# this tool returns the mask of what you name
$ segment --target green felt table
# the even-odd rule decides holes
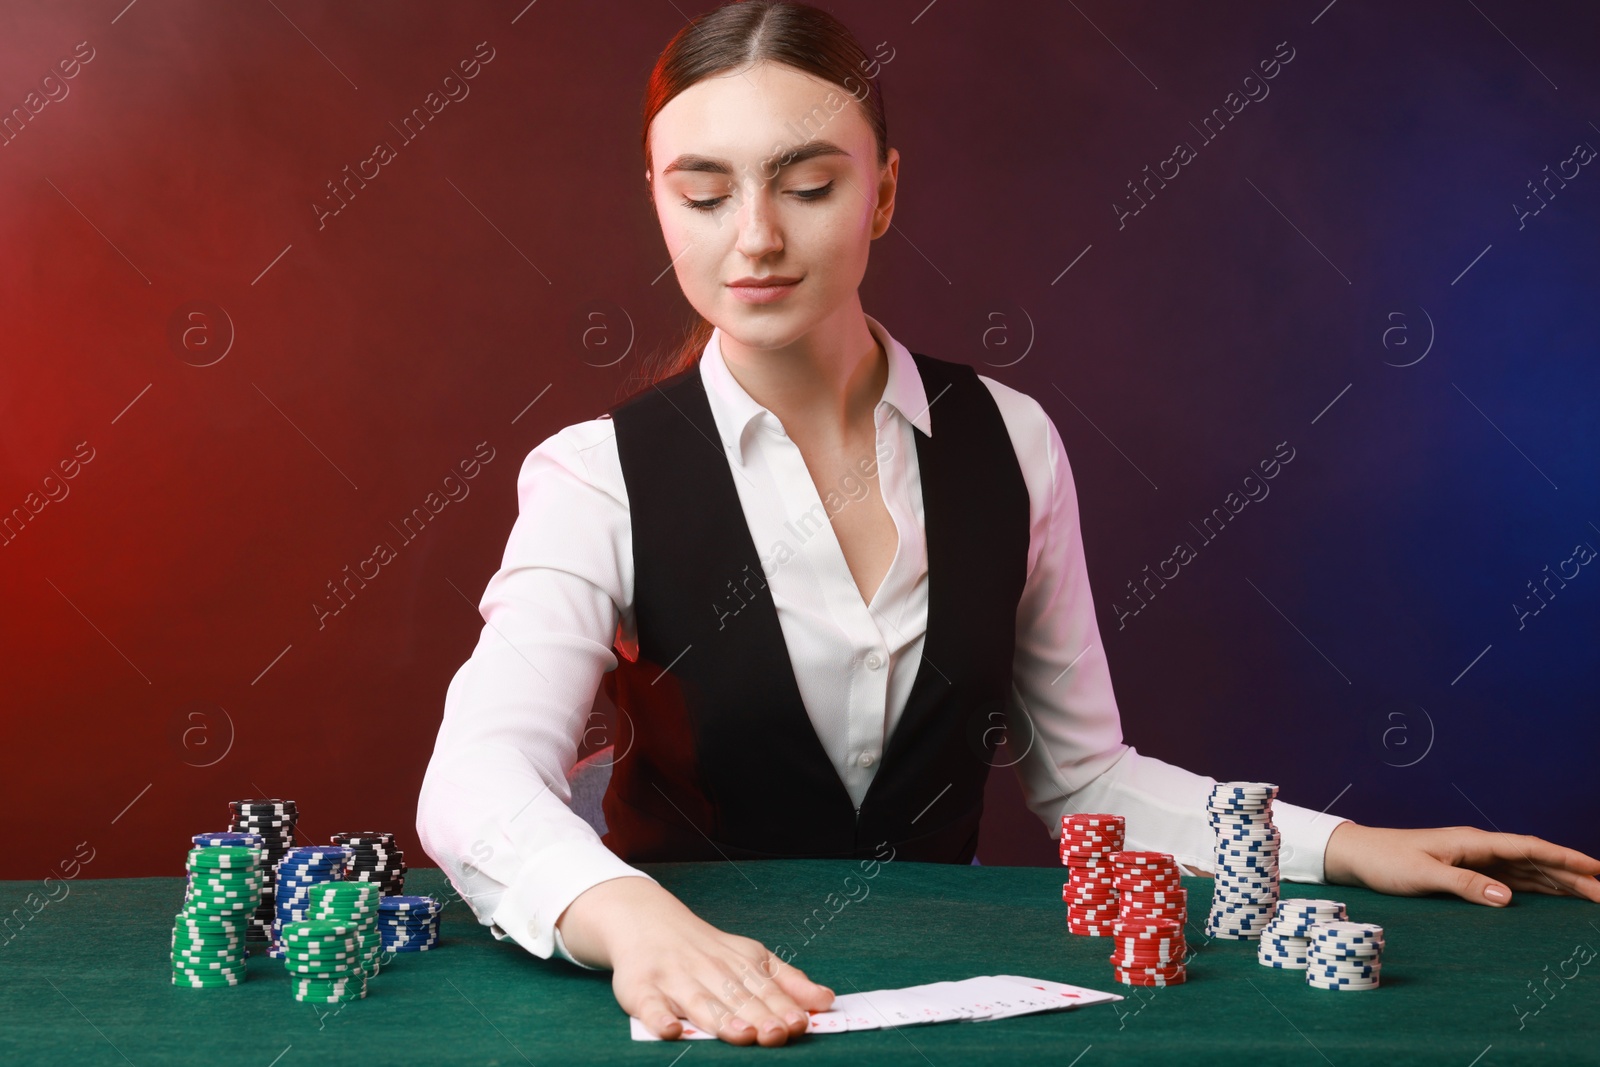
[[[79,880],[0,947],[0,1064],[244,1064],[259,1067],[341,1064],[668,1064],[742,1060],[860,1064],[1107,1063],[1440,1064],[1480,1067],[1517,1062],[1557,1065],[1600,1062],[1600,905],[1523,893],[1508,909],[1492,909],[1447,898],[1406,899],[1340,887],[1288,885],[1285,896],[1332,896],[1347,901],[1352,919],[1381,923],[1388,937],[1380,989],[1358,993],[1310,989],[1299,972],[1268,969],[1255,962],[1255,942],[1206,941],[1201,931],[1210,893],[1208,879],[1189,879],[1192,958],[1187,985],[1135,991],[1113,981],[1108,941],[1066,932],[1060,870],[889,862],[867,880],[854,862],[808,860],[642,866],[717,926],[793,950],[793,963],[840,993],[991,974],[1021,974],[1125,993],[1125,1002],[989,1022],[955,1023],[801,1038],[783,1050],[730,1046],[718,1041],[635,1043],[610,988],[610,974],[539,959],[479,926],[437,870],[412,870],[406,889],[448,898],[438,949],[399,957],[369,983],[369,996],[335,1011],[294,1002],[282,964],[262,954],[249,960],[249,978],[235,989],[191,990],[170,985],[168,942],[181,879]],[[8,913],[40,884],[2,882],[0,904]]]

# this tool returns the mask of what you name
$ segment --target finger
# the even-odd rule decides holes
[[[809,1011],[825,1011],[831,1008],[835,997],[834,990],[812,980],[801,970],[772,956],[769,963],[777,965],[777,971],[772,980],[802,1008]],[[770,966],[767,973],[772,974]]]
[[[1529,874],[1519,873],[1508,873],[1502,880],[1514,891],[1563,896],[1569,895],[1568,887],[1553,881],[1541,872]]]
[[[723,967],[724,975],[721,985],[721,1000],[733,1010],[735,1018],[749,1024],[753,1028],[757,1041],[764,1046],[783,1045],[791,1035],[792,1026],[775,1005],[768,1002],[768,992],[775,999],[781,996],[783,1001],[788,1001],[775,984],[765,979],[751,967],[748,960],[741,958],[734,962],[724,962]]]
[[[790,1033],[804,1033],[811,1020],[810,1011],[827,1011],[834,1002],[834,991],[805,976],[805,972],[780,960],[774,953],[768,952],[758,966],[767,985],[761,996],[768,1006],[782,1016],[789,1026]],[[797,984],[803,986],[803,992],[810,993],[811,999],[803,1002],[797,998]],[[785,976],[787,981],[778,981]]]
[[[1600,860],[1573,849],[1560,846],[1541,838],[1528,835],[1507,835],[1519,842],[1526,858],[1542,867],[1562,870],[1593,878],[1600,875]]]
[[[1502,882],[1478,871],[1456,866],[1430,857],[1423,858],[1421,867],[1414,872],[1414,883],[1419,890],[1452,893],[1470,902],[1502,908],[1511,901],[1512,890]]]
[[[1536,869],[1568,871],[1590,876],[1600,875],[1600,861],[1576,850],[1563,847],[1535,836],[1503,833],[1482,834],[1478,842],[1480,850],[1486,847],[1489,855],[1483,858],[1495,857],[1508,861],[1521,861]],[[1475,867],[1480,857],[1473,856]]]
[[[754,991],[754,996],[768,1013],[758,1020],[751,1013],[753,1008],[740,1008],[740,1015],[760,1029],[764,1026],[768,1016],[775,1020],[783,1038],[799,1036],[807,1030],[809,1021],[808,1013],[776,982],[763,979]]]
[[[1595,879],[1591,876],[1553,865],[1546,865],[1524,858],[1510,860],[1486,865],[1502,874],[1510,885],[1515,879],[1534,891],[1554,895],[1564,895],[1569,893],[1580,896],[1589,896],[1583,884],[1595,885]],[[1520,883],[1513,888],[1524,888]],[[1481,864],[1471,864],[1476,867]]]
[[[635,1007],[634,1014],[655,1036],[667,1040],[675,1040],[682,1035],[682,1025],[676,1012],[670,1008],[666,997],[659,993],[651,993],[643,997]]]
[[[1538,868],[1524,869],[1522,864],[1509,870],[1504,880],[1515,890],[1526,890],[1551,895],[1572,895],[1600,903],[1600,881],[1591,876],[1555,868],[1543,869]]]
[[[690,979],[673,997],[680,1015],[688,1018],[702,1030],[732,1044],[749,1044],[755,1040],[755,1030],[739,1018],[715,993],[697,981]]]

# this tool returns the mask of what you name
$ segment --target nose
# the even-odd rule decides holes
[[[765,189],[758,189],[744,197],[735,217],[738,233],[736,248],[741,254],[752,260],[758,260],[784,247],[775,209]]]

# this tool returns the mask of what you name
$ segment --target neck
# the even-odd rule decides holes
[[[873,414],[887,384],[888,356],[869,329],[857,299],[787,345],[766,349],[749,347],[723,331],[719,339],[723,359],[734,379],[757,402],[777,416],[792,437],[796,434],[837,441],[850,437],[850,428],[873,424]]]

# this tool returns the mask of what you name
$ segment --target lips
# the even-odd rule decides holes
[[[788,276],[771,275],[762,277],[749,277],[738,279],[727,284],[731,287],[738,288],[772,288],[795,284],[801,278]]]
[[[767,276],[742,278],[728,284],[731,298],[741,303],[754,306],[779,305],[797,289],[800,278],[776,275]]]

